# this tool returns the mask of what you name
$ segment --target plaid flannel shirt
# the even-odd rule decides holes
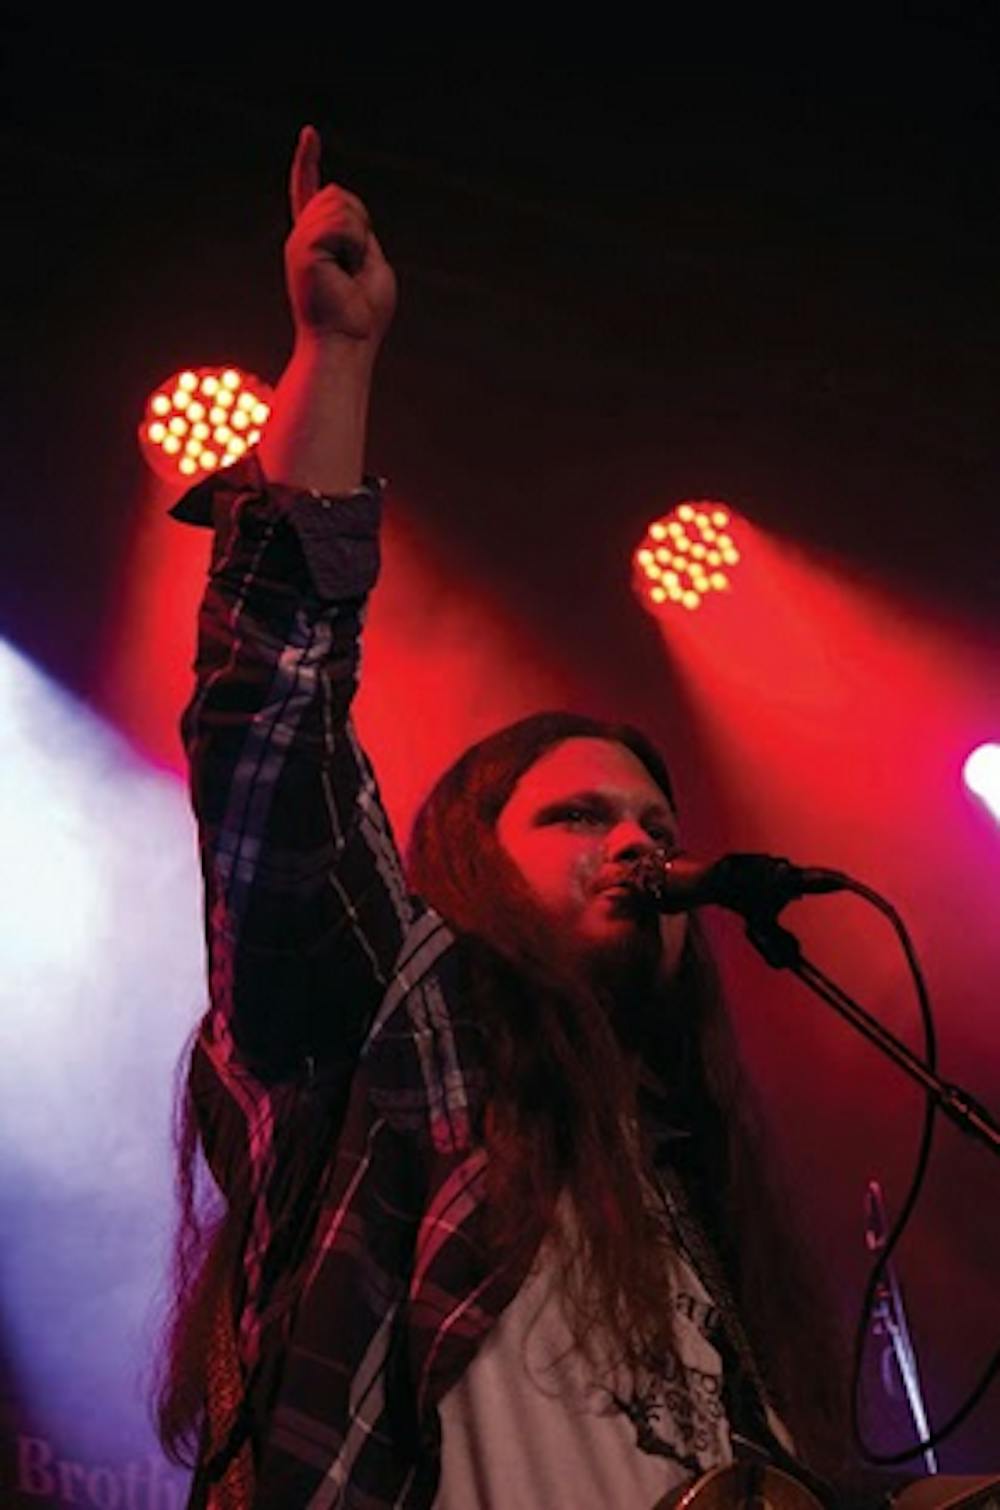
[[[171,511],[180,520],[215,527],[210,577],[199,620],[195,692],[182,721],[200,837],[211,1000],[193,1049],[190,1077],[203,1148],[217,1183],[245,1212],[241,1281],[233,1312],[245,1404],[228,1449],[249,1433],[256,1462],[255,1507],[418,1508],[432,1504],[440,1471],[436,1406],[525,1276],[491,1269],[482,1238],[484,1154],[473,1134],[483,1085],[477,1029],[461,1012],[462,951],[439,916],[409,893],[373,775],[350,723],[363,605],[378,571],[379,484],[335,500],[266,483],[255,460],[202,482]],[[318,1134],[328,1137],[313,1181],[319,1204],[305,1254],[294,1249],[297,1212],[289,1208],[286,1171],[297,1140]],[[280,1305],[281,1281],[293,1258],[306,1277],[295,1309]],[[196,1473],[192,1504],[213,1503],[205,1465]]]
[[[215,528],[211,570],[200,614],[195,693],[183,717],[204,876],[210,1005],[197,1034],[189,1074],[204,1153],[218,1185],[242,1216],[242,1269],[232,1306],[241,1406],[223,1442],[207,1443],[190,1505],[226,1510],[231,1502],[212,1488],[219,1471],[250,1440],[256,1510],[428,1510],[440,1479],[440,1429],[436,1408],[524,1280],[530,1257],[497,1269],[484,1242],[485,1153],[478,1138],[485,1087],[480,1030],[464,1005],[464,947],[434,910],[409,894],[374,777],[350,723],[364,602],[377,577],[381,486],[374,481],[337,500],[268,483],[253,458],[201,483],[171,510],[176,519]],[[716,1259],[691,1214],[681,1185],[657,1170],[676,1239],[727,1314],[728,1383],[757,1422],[766,1414],[766,1395]],[[646,1111],[657,1142],[682,1168],[684,1140],[655,1103]],[[312,1158],[308,1213],[295,1203],[289,1168]],[[281,1285],[291,1272],[302,1278],[293,1307]]]

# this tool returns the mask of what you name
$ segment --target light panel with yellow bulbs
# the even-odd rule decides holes
[[[190,482],[234,463],[259,441],[270,416],[274,390],[260,378],[231,366],[221,367],[186,368],[161,382],[149,397],[139,431],[140,447],[147,462],[165,482]]]

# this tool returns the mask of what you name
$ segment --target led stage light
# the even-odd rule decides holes
[[[987,743],[980,746],[969,755],[963,767],[963,775],[966,786],[981,800],[996,820],[1000,823],[1000,743]]]
[[[678,607],[690,612],[697,610],[709,595],[728,591],[731,584],[730,570],[740,562],[740,553],[733,538],[731,510],[715,501],[686,501],[649,525],[645,536],[633,554],[633,579],[636,592],[645,607],[658,617]]]
[[[270,415],[274,390],[256,376],[233,367],[201,367],[184,370],[164,380],[149,397],[139,431],[140,449],[151,468],[168,483],[192,482],[214,470],[231,465],[258,442]]]

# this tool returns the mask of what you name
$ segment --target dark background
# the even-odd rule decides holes
[[[3,610],[7,628],[73,683],[88,677],[86,625],[99,612],[139,466],[128,428],[108,417],[139,412],[150,385],[195,349],[239,350],[246,365],[274,376],[288,347],[278,251],[285,231],[284,175],[298,126],[307,117],[327,129],[330,165],[368,200],[402,284],[401,312],[386,353],[375,447],[379,466],[423,490],[435,524],[530,587],[567,524],[561,498],[578,490],[573,524],[586,548],[632,540],[664,486],[733,497],[766,526],[846,556],[974,616],[997,616],[997,304],[998,18],[995,5],[870,6],[863,20],[822,5],[798,22],[668,8],[656,25],[623,15],[540,42],[534,28],[480,37],[472,26],[423,36],[351,32],[315,14],[260,22],[165,12],[151,31],[145,11],[107,36],[38,21],[9,22],[4,145],[11,377],[4,473],[14,509],[5,540]],[[44,496],[45,530],[23,499]],[[529,497],[530,521],[511,513]]]

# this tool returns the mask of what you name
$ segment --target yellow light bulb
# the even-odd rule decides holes
[[[720,552],[717,550],[709,550],[706,554],[706,560],[709,565],[718,566],[722,559]]]
[[[205,406],[199,401],[191,401],[188,407],[188,415],[192,421],[199,421],[204,418],[206,411]]]
[[[665,585],[669,588],[678,586],[679,580],[677,573],[671,570],[663,572],[663,580]]]
[[[228,443],[228,454],[234,459],[243,455],[247,449],[245,440],[238,436],[233,436]]]
[[[151,401],[150,407],[153,413],[160,416],[164,416],[170,413],[172,406],[170,398],[165,393],[158,393]]]
[[[195,474],[198,470],[196,462],[189,456],[185,456],[180,459],[178,466],[179,470],[184,474],[188,476]]]
[[[712,544],[716,539],[716,531],[710,526],[702,530],[702,537],[706,544]]]
[[[701,600],[699,594],[691,590],[687,590],[683,595],[682,600],[684,607],[690,610],[697,609],[700,605]]]
[[[671,553],[666,547],[661,546],[656,550],[655,555],[656,560],[662,564],[667,564],[672,560]]]
[[[198,459],[200,467],[206,470],[212,470],[218,465],[218,455],[213,451],[206,449],[201,452]]]
[[[210,433],[210,428],[208,424],[203,421],[199,421],[191,427],[191,435],[200,440],[204,440],[208,438]]]
[[[718,591],[725,590],[728,586],[728,578],[723,572],[714,572],[710,579],[712,588]]]
[[[248,446],[254,446],[260,441],[260,432],[257,428],[248,433],[247,438],[246,436]]]
[[[692,557],[698,560],[704,559],[706,552],[706,547],[699,543],[695,543],[690,546],[690,553]]]
[[[202,441],[191,437],[185,445],[185,450],[188,455],[192,457],[196,457],[202,452],[203,448]]]
[[[204,396],[211,398],[218,394],[219,386],[218,378],[212,375],[207,375],[202,381],[199,388]]]
[[[233,413],[232,418],[232,425],[237,429],[246,429],[250,423],[249,416],[243,410]]]
[[[178,377],[178,387],[183,390],[189,393],[195,390],[198,382],[196,374],[190,370],[186,370]]]
[[[168,432],[165,425],[161,421],[157,421],[149,426],[148,434],[151,441],[158,444],[162,441]]]
[[[698,528],[703,531],[710,526],[709,516],[703,512],[695,512],[694,521]]]
[[[176,435],[167,434],[162,444],[162,449],[168,454],[176,454],[180,449],[181,442]]]
[[[221,382],[224,387],[234,391],[241,386],[241,378],[239,373],[233,369],[228,369],[221,374]]]
[[[169,429],[175,436],[182,436],[186,434],[189,428],[187,420],[180,415],[176,415],[170,420]]]
[[[717,537],[716,543],[721,551],[732,548],[733,543],[731,538],[728,534],[720,533]]]
[[[245,391],[238,396],[236,401],[239,408],[249,410],[254,408],[256,401],[255,396],[248,391]]]
[[[691,543],[686,536],[675,537],[675,550],[679,552],[688,552],[691,548]]]
[[[655,586],[650,589],[650,597],[652,601],[658,604],[665,602],[667,594],[661,586]]]
[[[660,521],[650,525],[649,532],[650,537],[655,541],[662,541],[665,537],[667,532],[665,527]]]
[[[679,555],[672,558],[671,564],[675,571],[683,573],[687,571],[689,562],[684,557]]]
[[[677,508],[677,518],[687,523],[694,518],[695,514],[694,508],[688,504],[683,504]]]
[[[233,433],[229,426],[224,424],[219,424],[215,429],[213,433],[213,439],[224,446],[230,439]]]
[[[214,405],[208,413],[208,418],[211,424],[218,425],[225,423],[228,416],[228,412],[226,408],[219,405]]]
[[[710,518],[713,525],[720,529],[725,528],[729,521],[729,516],[724,510],[715,510]]]
[[[654,559],[653,552],[647,548],[640,548],[636,554],[636,560],[640,565],[645,566],[649,564]]]
[[[179,387],[174,392],[172,396],[172,403],[175,408],[181,410],[185,409],[191,403],[191,397],[190,393]]]
[[[227,409],[233,405],[234,401],[234,394],[227,388],[219,388],[216,393],[214,400],[217,405]]]
[[[262,402],[256,404],[252,411],[252,417],[256,424],[263,425],[269,416],[270,412],[269,406]]]

